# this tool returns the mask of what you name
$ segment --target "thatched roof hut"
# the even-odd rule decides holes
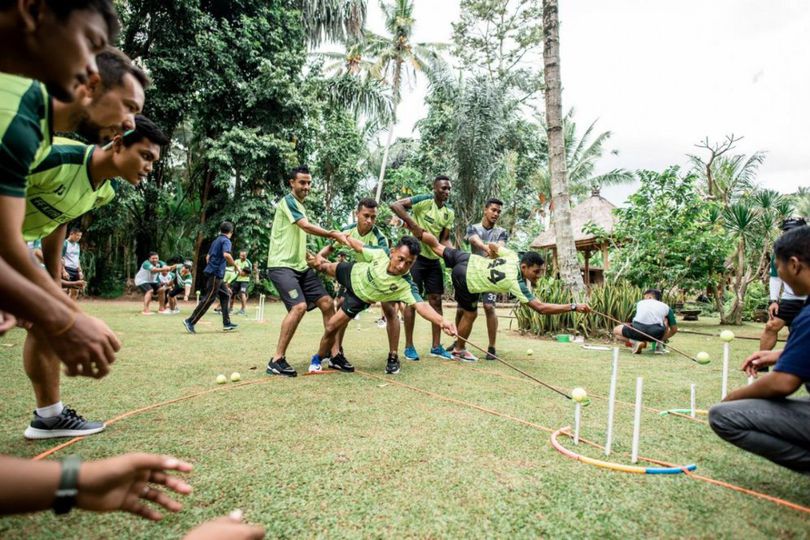
[[[595,281],[601,281],[602,271],[609,268],[608,251],[608,241],[597,239],[595,235],[582,231],[588,223],[596,224],[609,234],[613,232],[615,221],[613,211],[616,207],[606,199],[601,196],[598,189],[594,189],[591,196],[572,209],[571,218],[576,249],[585,253],[584,279],[587,285],[596,277]],[[554,264],[556,268],[556,236],[552,227],[537,236],[530,246],[533,250],[553,250]],[[598,250],[602,252],[603,264],[603,269],[591,269],[589,264],[589,260],[593,252]],[[597,270],[597,276],[590,276],[593,270]]]

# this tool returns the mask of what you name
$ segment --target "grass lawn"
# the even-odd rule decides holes
[[[124,514],[97,515],[78,511],[59,519],[48,513],[0,519],[1,538],[175,538],[196,524],[241,507],[249,521],[265,526],[269,537],[675,537],[798,538],[810,536],[810,515],[680,475],[665,477],[606,471],[568,459],[551,448],[548,432],[396,384],[401,383],[555,429],[572,423],[572,404],[494,361],[465,365],[428,358],[429,327],[421,318],[417,324],[417,345],[424,358],[418,363],[403,361],[403,372],[390,378],[383,375],[387,346],[385,331],[373,325],[379,311],[365,314],[347,330],[346,352],[361,373],[287,378],[266,377],[263,368],[274,349],[283,307],[267,303],[267,324],[236,316],[240,331],[224,335],[219,318],[211,313],[199,324],[196,337],[184,333],[180,316],[140,317],[138,302],[87,302],[85,308],[108,322],[125,343],[111,374],[101,381],[65,380],[62,399],[91,419],[108,419],[124,412],[209,389],[213,392],[129,417],[59,453],[54,458],[75,452],[90,460],[133,450],[173,454],[196,465],[189,478],[196,491],[185,499],[185,510],[155,524]],[[721,442],[706,425],[646,410],[642,416],[641,455],[675,463],[697,463],[699,473],[810,507],[810,480]],[[681,334],[672,343],[689,353],[708,350],[714,362],[702,367],[675,354],[633,356],[623,349],[620,364],[618,399],[633,402],[636,376],[644,376],[645,405],[661,409],[689,406],[689,383],[697,383],[698,406],[705,409],[720,398],[722,345],[718,338]],[[546,382],[565,387],[584,386],[591,394],[608,395],[611,353],[522,336],[508,330],[508,320],[502,320],[497,350],[504,358]],[[56,441],[28,442],[21,437],[35,404],[21,362],[22,331],[14,331],[0,341],[0,361],[4,363],[0,420],[0,451],[29,458],[56,445]],[[319,313],[305,317],[287,357],[300,373],[305,371],[322,329]],[[613,461],[629,463],[633,406],[617,403]],[[607,403],[596,398],[583,414],[583,437],[604,443]],[[736,368],[758,343],[736,339],[732,344],[732,367]],[[216,386],[215,375],[234,371],[253,384]],[[717,321],[700,321],[681,328],[717,333]],[[473,339],[486,345],[484,319],[480,317]],[[729,388],[745,384],[743,373],[732,370]],[[734,332],[756,337],[759,326],[750,325]],[[580,444],[576,451],[599,458],[599,451]],[[574,448],[571,439],[561,438],[566,447]]]

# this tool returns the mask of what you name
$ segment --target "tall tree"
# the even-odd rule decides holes
[[[562,112],[558,7],[557,0],[543,0],[543,25],[545,32],[543,56],[544,60],[546,117],[552,194],[552,203],[554,207],[553,223],[555,232],[558,265],[561,277],[566,285],[570,288],[576,301],[580,301],[585,290],[577,255],[571,221],[571,210],[566,168],[566,159]]]

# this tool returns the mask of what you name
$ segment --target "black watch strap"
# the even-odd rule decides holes
[[[74,507],[78,490],[78,477],[81,464],[81,459],[75,455],[71,455],[64,459],[61,464],[61,472],[59,486],[55,495],[52,508],[55,514],[59,515],[68,513]]]

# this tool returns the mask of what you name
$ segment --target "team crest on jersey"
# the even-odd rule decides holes
[[[293,289],[288,292],[289,297],[294,300],[298,298],[299,294],[297,289]]]
[[[396,292],[398,288],[396,284],[391,284],[390,289],[391,292]]]

